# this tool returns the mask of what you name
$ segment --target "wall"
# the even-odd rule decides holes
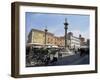
[[[11,60],[10,61],[11,57],[11,2],[16,1],[14,0],[1,0],[0,5],[0,80],[54,80],[52,79],[59,80],[100,80],[100,64],[99,65],[100,59],[100,54],[98,54],[98,63],[99,71],[98,71],[99,73],[97,74],[85,74],[75,75],[59,76],[47,77],[31,78],[25,78],[17,79],[10,77]],[[18,1],[23,1],[38,2],[50,3],[63,4],[70,4],[85,5],[91,6],[95,5],[93,6],[98,6],[99,10],[100,10],[100,6],[99,7],[100,1],[100,0],[15,0]],[[100,16],[98,16],[98,23],[100,20]],[[100,37],[98,37],[98,42],[99,40],[100,42]],[[100,27],[98,27],[98,32],[100,29]],[[98,10],[98,14],[100,14],[100,11],[99,11]],[[100,26],[100,23],[97,25]],[[100,49],[99,51],[98,53],[100,52]],[[99,42],[97,43],[100,44]],[[97,46],[100,47],[99,45]]]

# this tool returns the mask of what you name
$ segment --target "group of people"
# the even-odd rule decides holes
[[[38,63],[40,64],[36,64],[39,65],[48,65],[49,63],[53,63],[57,61],[57,57],[53,56],[55,55],[57,50],[55,49],[49,49],[45,48],[47,49],[41,48],[30,48],[32,49],[28,48],[26,49],[27,61],[28,59],[29,58],[32,58],[28,60],[31,60],[29,61],[28,62],[32,61],[32,60],[37,62]],[[30,52],[32,55],[31,57],[30,56]],[[51,56],[50,55],[52,55],[52,59]],[[39,63],[39,62],[40,62],[41,63]]]
[[[36,59],[37,63],[38,61],[42,62],[38,64],[41,65],[46,65],[54,63],[58,61],[58,57],[55,57],[55,55],[58,51],[58,56],[61,56],[62,58],[62,54],[59,52],[63,50],[61,49],[51,49],[45,48],[47,49],[41,48],[31,48],[31,51],[32,55],[31,59]],[[82,56],[86,54],[89,54],[89,49],[87,48],[88,49],[82,48],[79,49],[75,50],[77,49],[72,50],[76,53],[75,54],[79,53],[81,57]],[[27,60],[28,59],[30,55],[29,56],[30,50],[28,47],[26,50],[26,55],[28,56]],[[30,60],[30,59],[29,58],[29,60]]]

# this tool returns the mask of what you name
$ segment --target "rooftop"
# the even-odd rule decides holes
[[[32,29],[32,31],[37,31],[43,33],[44,33],[46,32],[38,29]],[[47,34],[51,35],[55,35],[53,33],[47,32]]]

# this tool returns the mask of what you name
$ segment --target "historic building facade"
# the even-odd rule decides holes
[[[28,36],[28,40],[27,43],[33,43],[39,45],[47,45],[61,47],[65,47],[65,37],[63,36],[58,36],[60,37],[53,35],[55,34],[53,34],[49,32],[46,33],[46,37],[45,35],[45,31],[38,30],[36,29],[32,29],[29,34]],[[81,45],[80,41],[80,38],[79,37],[75,37],[72,32],[69,32],[67,36],[67,47],[70,49],[76,49],[80,48],[80,43]],[[45,36],[46,38],[46,44],[45,41]]]
[[[27,43],[33,43],[39,45],[43,45],[47,44],[45,45],[58,46],[64,46],[64,37],[60,37],[54,36],[55,35],[49,32],[46,33],[46,37],[45,35],[45,31],[38,30],[36,29],[32,29],[29,34],[28,36],[28,40]],[[45,36],[46,38],[46,44],[45,41]]]
[[[32,29],[29,34],[28,37],[28,41],[26,42],[31,43],[44,44],[44,32],[36,29]]]
[[[85,38],[80,35],[79,34],[80,41],[80,45],[83,46],[84,46],[85,40]]]
[[[71,49],[76,49],[80,48],[80,38],[75,36],[74,36],[72,32],[69,32],[68,35],[68,47]]]

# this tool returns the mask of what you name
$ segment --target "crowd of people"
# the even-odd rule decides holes
[[[58,60],[58,57],[55,57],[55,55],[58,52],[59,53],[58,56],[60,56],[61,58],[62,54],[60,54],[61,49],[56,49],[56,48],[33,48],[33,47],[32,48],[26,48],[26,61],[27,63],[30,63],[32,60],[35,61],[36,63],[39,63],[35,65],[48,65],[49,63],[53,63],[56,62]],[[74,49],[73,51],[74,51],[75,54],[78,54],[79,52],[80,56],[84,56],[85,54],[89,54],[89,48],[87,48],[85,49],[85,48],[81,48],[76,50]],[[51,55],[53,56],[51,57]],[[31,54],[31,55],[30,55]],[[30,57],[31,56],[31,57]]]
[[[48,48],[44,49],[46,48],[30,48],[32,49],[28,48],[26,50],[26,57],[27,63],[31,63],[29,62],[33,60],[37,63],[39,62],[40,63],[35,65],[49,65],[47,64],[52,63],[56,61],[57,61],[57,57],[54,56],[58,50],[56,49],[52,49]],[[53,57],[50,56],[51,54],[52,56]],[[31,53],[31,58],[30,56]]]

